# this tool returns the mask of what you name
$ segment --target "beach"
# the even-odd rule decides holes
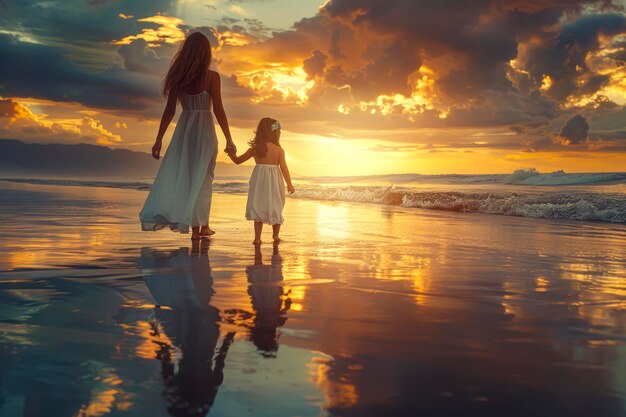
[[[0,182],[0,334],[0,416],[134,416],[203,415],[226,416],[394,416],[441,415],[512,416],[626,416],[626,225],[609,221],[601,222],[468,213],[395,204],[287,198],[281,246],[271,246],[271,228],[266,227],[261,251],[254,251],[252,225],[244,219],[245,194],[222,192],[214,194],[210,225],[217,232],[210,243],[192,244],[188,236],[167,231],[141,232],[137,217],[147,193],[139,189]]]

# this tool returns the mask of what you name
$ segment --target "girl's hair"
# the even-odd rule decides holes
[[[198,84],[198,80],[202,80],[205,74],[207,74],[212,58],[211,46],[207,37],[202,32],[193,32],[184,41],[177,52],[172,59],[172,63],[164,80],[163,89],[163,94],[166,98],[173,92],[183,91]]]
[[[267,143],[273,143],[280,146],[277,131],[272,131],[271,127],[276,121],[276,119],[265,117],[260,120],[256,130],[254,139],[249,142],[249,145],[255,149],[254,152],[257,157],[264,157],[267,153]]]

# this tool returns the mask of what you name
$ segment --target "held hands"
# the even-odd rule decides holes
[[[152,148],[152,155],[154,159],[159,160],[160,158],[160,153],[162,145],[162,144],[161,140],[156,140],[155,143]]]
[[[228,157],[230,158],[232,162],[236,163],[236,153],[227,153]]]
[[[290,184],[287,186],[289,194],[291,194],[295,193],[295,189],[293,185],[291,184]]]
[[[232,141],[227,141],[227,144],[224,150],[224,152],[228,154],[229,156],[235,154],[237,149],[235,145]]]

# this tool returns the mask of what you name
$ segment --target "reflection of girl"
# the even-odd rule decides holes
[[[198,248],[194,247],[191,253],[185,248],[169,252],[159,252],[146,248],[142,248],[142,265],[147,272],[144,280],[157,305],[155,314],[163,329],[169,338],[181,351],[181,357],[176,366],[173,359],[173,347],[166,343],[161,343],[157,356],[162,362],[162,375],[165,387],[164,394],[168,411],[175,416],[206,415],[214,401],[219,387],[223,381],[223,368],[228,349],[234,338],[234,333],[230,333],[225,336],[215,358],[213,358],[220,335],[218,323],[220,319],[219,310],[209,305],[213,292],[210,266],[206,251],[199,253]]]
[[[270,265],[263,264],[261,251],[259,245],[255,245],[255,264],[246,268],[249,283],[248,292],[251,298],[252,307],[255,313],[254,319],[250,332],[250,339],[265,357],[275,357],[278,349],[277,334],[278,327],[283,326],[287,319],[285,315],[291,305],[291,299],[284,297],[283,288],[280,284],[283,280],[282,267],[282,259],[278,251],[278,246],[275,244]]]

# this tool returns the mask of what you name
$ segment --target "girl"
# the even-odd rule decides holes
[[[186,234],[192,228],[192,240],[207,238],[214,233],[209,227],[208,220],[212,195],[212,185],[217,153],[217,138],[210,105],[213,104],[213,111],[227,141],[226,152],[237,152],[231,136],[221,97],[220,77],[218,73],[209,69],[212,57],[211,46],[207,37],[199,32],[194,32],[187,37],[174,57],[164,81],[163,93],[167,101],[155,143],[152,149],[152,154],[155,159],[159,159],[164,134],[175,114],[177,101],[181,102],[182,112],[177,123],[172,138],[140,215],[142,230],[157,230],[167,226],[174,231]]]
[[[280,242],[279,233],[280,227],[284,220],[282,212],[285,202],[284,180],[287,184],[288,190],[291,195],[295,192],[285,158],[285,153],[279,143],[281,124],[276,120],[268,117],[261,119],[255,132],[255,137],[250,143],[250,148],[240,156],[236,156],[236,150],[228,152],[230,158],[236,164],[241,164],[254,156],[256,164],[251,175],[246,210],[246,219],[254,221],[255,237],[253,244],[260,244],[263,224],[271,224],[273,228],[273,238],[275,245]]]

